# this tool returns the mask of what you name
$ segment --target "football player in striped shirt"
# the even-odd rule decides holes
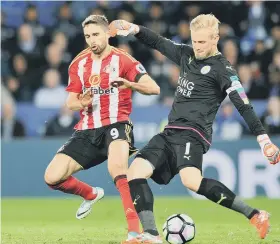
[[[90,213],[92,205],[104,197],[104,192],[102,188],[92,186],[80,181],[72,175],[79,171],[91,168],[108,160],[108,170],[121,196],[128,226],[128,241],[140,232],[139,220],[132,201],[126,175],[128,167],[128,157],[137,151],[134,145],[133,126],[129,118],[132,108],[132,90],[149,95],[156,95],[160,93],[160,88],[148,74],[142,64],[124,51],[109,45],[109,29],[108,21],[105,16],[91,15],[85,19],[82,25],[86,42],[89,46],[75,57],[69,67],[69,82],[66,89],[69,93],[67,104],[68,108],[74,111],[80,111],[80,120],[75,127],[75,131],[71,138],[59,149],[47,168],[45,174],[45,181],[52,189],[80,196],[84,199],[76,214],[76,218],[81,219],[85,217]]]

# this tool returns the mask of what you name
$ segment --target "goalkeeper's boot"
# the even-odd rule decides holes
[[[92,189],[95,191],[96,197],[92,200],[84,200],[77,211],[76,216],[77,219],[82,219],[86,217],[90,214],[92,207],[93,203],[94,204],[100,200],[104,197],[104,190],[102,188],[96,187]]]
[[[260,238],[263,239],[265,238],[268,233],[270,228],[270,224],[269,221],[270,215],[268,212],[261,210],[260,209],[259,213],[255,214],[250,220],[251,224],[255,226],[259,235]]]

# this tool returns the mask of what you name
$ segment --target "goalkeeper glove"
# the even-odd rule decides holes
[[[137,34],[139,31],[139,26],[135,24],[128,22],[124,20],[115,20],[111,22],[109,26],[109,30],[111,37],[113,37],[117,35],[126,36],[130,34],[133,35]]]
[[[269,163],[274,165],[278,163],[280,160],[280,151],[278,147],[271,142],[267,134],[263,134],[265,135],[259,135],[257,138],[257,140],[261,148],[263,155],[268,159]]]

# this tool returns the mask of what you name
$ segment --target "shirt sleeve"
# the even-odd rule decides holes
[[[220,88],[222,92],[227,94],[234,105],[240,114],[244,119],[252,133],[257,136],[266,133],[261,122],[257,116],[252,106],[249,101],[249,100],[241,83],[238,75],[236,71],[232,66],[228,65],[222,65],[220,70],[218,72],[218,79]]]
[[[141,77],[147,73],[143,65],[138,61],[128,54],[126,54],[122,56],[122,63],[124,74],[124,78],[132,82],[138,82]]]
[[[82,93],[82,83],[78,75],[78,70],[76,64],[71,64],[68,70],[69,79],[68,77],[68,86],[66,87],[66,91],[70,92],[81,93]]]
[[[189,46],[184,44],[180,44],[172,41],[159,35],[151,30],[143,26],[140,26],[139,33],[134,36],[141,41],[144,44],[152,48],[157,50],[178,65],[180,65],[180,62],[183,54],[189,56],[193,55],[193,51],[192,47]]]

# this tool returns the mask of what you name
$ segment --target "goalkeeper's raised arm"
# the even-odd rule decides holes
[[[113,37],[117,35],[123,36],[134,35],[141,42],[149,47],[157,50],[174,62],[178,65],[180,65],[182,54],[186,54],[193,55],[193,50],[190,46],[183,44],[176,43],[164,37],[163,37],[149,29],[143,26],[141,26],[128,22],[124,20],[116,20],[111,22],[109,27],[110,31],[110,35]]]

